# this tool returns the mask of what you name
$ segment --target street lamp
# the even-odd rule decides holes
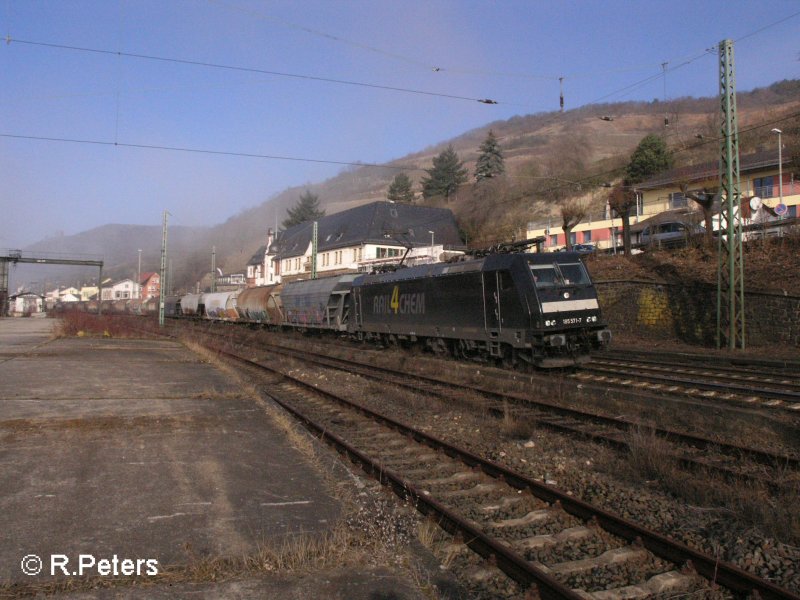
[[[137,281],[138,291],[139,289],[138,297],[140,298],[142,297],[141,288],[141,257],[142,249],[138,249],[138,262]]]
[[[430,230],[427,232],[431,234],[431,248],[430,252],[431,254],[432,262],[435,262],[434,257],[434,230]]]
[[[774,128],[770,131],[778,135],[778,150],[779,184],[779,200],[780,204],[783,204],[783,197],[782,174],[782,142],[781,144],[782,129]]]

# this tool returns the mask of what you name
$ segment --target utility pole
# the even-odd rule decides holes
[[[312,238],[311,266],[311,279],[317,279],[317,262],[318,240],[318,221],[313,221]]]
[[[139,299],[143,298],[142,297],[141,282],[141,257],[142,249],[138,249],[138,265],[137,278],[137,282],[139,293]]]
[[[772,133],[776,133],[778,137],[778,149],[779,189],[779,203],[783,205],[783,185],[782,162],[782,130],[774,127],[771,131]]]
[[[212,250],[211,273],[211,291],[212,293],[216,292],[216,255],[215,246],[212,246]]]
[[[718,239],[719,254],[718,259],[717,322],[717,349],[722,348],[723,343],[730,349],[745,349],[744,274],[744,260],[742,246],[742,231],[739,159],[738,132],[735,85],[734,53],[732,40],[724,40],[719,44],[720,92],[722,120],[721,126],[720,187],[724,200],[720,208]]]
[[[166,277],[167,253],[167,218],[169,214],[165,209],[163,213],[162,238],[161,258],[160,271],[160,281],[161,281],[159,297],[159,326],[163,327],[164,323],[165,291],[163,283]]]

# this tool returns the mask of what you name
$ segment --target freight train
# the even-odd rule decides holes
[[[354,339],[376,342],[384,346],[422,347],[438,354],[450,354],[460,358],[498,361],[510,366],[525,364],[543,368],[571,366],[588,360],[590,352],[607,346],[612,336],[603,321],[595,288],[577,252],[555,253],[496,253],[460,261],[403,268],[383,273],[345,275],[289,282],[275,286],[245,289],[236,299],[236,311],[214,312],[209,309],[212,302],[221,303],[211,294],[185,296],[169,303],[168,316],[191,316],[242,321],[278,328],[337,333]]]
[[[573,366],[589,360],[589,352],[607,347],[612,337],[603,320],[595,288],[577,252],[531,253],[492,253],[453,262],[407,267],[381,273],[344,275],[288,282],[273,286],[251,288],[238,292],[222,292],[166,298],[165,316],[177,318],[184,317],[243,322],[278,329],[293,329],[306,332],[329,332],[357,340],[375,342],[382,346],[421,347],[433,352],[471,360],[500,362],[508,366],[530,365],[541,368]]]

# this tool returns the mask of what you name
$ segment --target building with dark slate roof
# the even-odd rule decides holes
[[[246,283],[248,287],[253,287],[257,285],[264,285],[265,258],[267,249],[267,245],[262,245],[248,261],[246,267]]]
[[[408,259],[414,262],[436,262],[453,252],[465,251],[454,216],[449,209],[436,208],[394,203],[389,201],[377,201],[324,217],[318,220],[317,245],[317,276],[327,276],[346,272],[369,271],[376,265],[399,261],[410,247]],[[305,222],[280,233],[267,251],[267,259],[271,260],[275,275],[285,280],[311,277],[313,222]]]

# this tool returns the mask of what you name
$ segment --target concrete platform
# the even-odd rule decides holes
[[[259,543],[289,534],[324,531],[340,512],[339,503],[325,492],[321,480],[252,399],[244,398],[222,371],[202,362],[182,345],[168,341],[84,338],[50,339],[52,319],[0,319],[0,550],[0,584],[48,584],[59,579],[51,575],[51,555],[68,556],[68,570],[76,569],[80,553],[108,559],[153,559],[161,566],[186,563],[188,550],[198,556],[241,556],[255,551]],[[43,572],[33,576],[22,573],[21,560],[32,553],[43,559]],[[205,590],[210,598],[220,594],[212,587]],[[131,591],[124,586],[118,591],[127,596]]]

